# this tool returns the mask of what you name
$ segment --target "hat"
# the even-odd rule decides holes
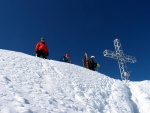
[[[64,56],[69,57],[70,57],[70,54],[67,54]]]
[[[41,40],[45,40],[43,36],[41,39]]]
[[[95,56],[91,56],[90,58],[95,58]]]

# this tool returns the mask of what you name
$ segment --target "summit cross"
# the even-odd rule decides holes
[[[135,63],[137,61],[135,57],[124,54],[122,48],[121,44],[119,39],[116,39],[114,40],[115,52],[110,50],[104,50],[103,54],[104,54],[105,57],[113,58],[118,60],[119,67],[121,76],[122,81],[123,80],[128,80],[129,79],[130,73],[127,69],[127,67],[126,62]]]

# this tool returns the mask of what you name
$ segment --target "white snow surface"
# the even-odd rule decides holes
[[[51,60],[39,58],[32,56],[19,52],[12,51],[0,49],[0,113],[150,113],[150,81],[148,80],[136,82],[132,82],[126,83],[122,81],[111,78],[105,75],[95,71],[92,71],[77,65]]]

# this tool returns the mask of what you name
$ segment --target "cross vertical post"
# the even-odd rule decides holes
[[[113,58],[117,60],[118,60],[119,67],[121,76],[122,81],[123,80],[128,80],[128,79],[130,75],[130,73],[127,69],[127,67],[126,62],[135,63],[137,61],[135,57],[124,54],[122,48],[121,44],[119,39],[115,39],[114,41],[115,51],[116,52],[108,50],[104,50],[103,54],[104,54],[105,57]]]

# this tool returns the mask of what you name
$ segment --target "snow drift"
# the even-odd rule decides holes
[[[150,80],[145,81],[125,83],[119,80],[113,79],[107,76],[97,72],[92,71],[76,65],[72,64],[65,63],[57,61],[39,58],[22,53],[13,51],[4,50],[0,50],[0,113],[150,113]]]

